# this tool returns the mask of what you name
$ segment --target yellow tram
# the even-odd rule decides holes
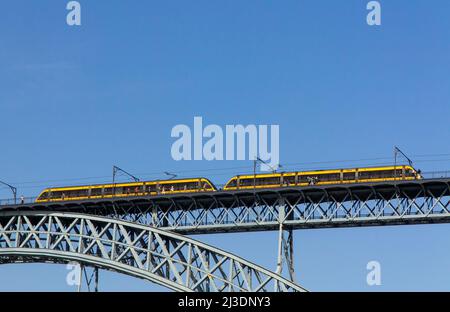
[[[230,179],[223,190],[234,190],[260,188],[276,188],[294,186],[323,185],[373,182],[388,181],[416,180],[422,178],[419,172],[415,170],[412,166],[404,165],[399,166],[373,167],[344,169],[322,170],[293,172],[235,176]]]
[[[277,173],[240,175],[232,177],[222,189],[228,191],[251,189],[294,187],[301,187],[313,185],[323,185],[395,181],[401,181],[422,179],[420,172],[408,165],[400,165],[396,166],[373,167],[357,168],[324,170],[304,171]],[[164,195],[205,192],[214,192],[218,190],[209,179],[202,177],[196,178],[164,180],[138,182],[77,186],[49,188],[42,191],[35,202],[51,202],[119,197],[131,197]]]
[[[79,186],[51,188],[45,189],[37,198],[36,202],[49,202],[75,200],[96,199],[103,198],[141,196],[168,194],[190,193],[197,192],[206,192],[217,191],[212,182],[205,178],[190,178],[188,179],[180,179],[137,182],[128,183],[106,184]]]

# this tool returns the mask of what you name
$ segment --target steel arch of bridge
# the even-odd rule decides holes
[[[0,206],[0,214],[8,212],[12,213],[49,210],[70,213],[74,212],[100,216],[105,216],[143,224],[185,235],[190,234],[217,233],[254,231],[270,231],[275,230],[279,232],[276,272],[281,275],[286,267],[290,280],[295,281],[293,250],[293,230],[298,229],[342,227],[399,225],[435,223],[450,223],[450,178],[439,178],[408,181],[323,185],[314,185],[306,187],[286,187],[280,188],[169,195],[105,198],[95,198],[78,201],[70,201],[34,203],[26,203],[18,205],[7,204]]]
[[[272,272],[236,256],[184,236],[143,225],[135,224],[129,222],[91,215],[45,212],[2,212],[0,216],[0,263],[47,262],[60,263],[76,261],[82,264],[119,272],[151,281],[177,291],[305,291],[303,288]]]

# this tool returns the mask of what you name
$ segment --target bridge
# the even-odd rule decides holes
[[[65,202],[9,204],[0,206],[0,219],[10,216],[48,211],[47,215],[55,211],[64,215],[81,214],[87,218],[105,218],[109,220],[121,220],[180,235],[256,231],[279,231],[279,236],[276,275],[280,277],[284,272],[288,279],[295,282],[292,230],[300,229],[342,227],[398,225],[450,222],[450,178],[438,178],[409,181],[382,182],[358,184],[314,185],[306,187],[288,187],[273,189],[252,189],[228,192],[222,191],[206,193],[101,199]],[[3,231],[0,227],[0,245]]]
[[[225,191],[171,195],[145,196],[44,203],[10,204],[0,206],[0,213],[11,211],[50,211],[73,212],[118,218],[184,234],[224,233],[231,232],[277,230],[281,224],[293,229],[301,229],[331,227],[369,226],[446,222],[450,221],[450,178],[393,182],[384,182],[357,184],[342,184],[323,186],[291,187],[234,191]]]
[[[276,274],[231,254],[181,235],[138,224],[113,219],[77,214],[38,212],[4,213],[0,218],[0,263],[50,262],[55,263],[74,261],[87,265],[119,272],[151,281],[177,291],[249,291],[253,292],[268,291],[305,291],[302,287],[282,278]]]

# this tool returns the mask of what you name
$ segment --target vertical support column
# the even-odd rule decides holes
[[[82,264],[80,262],[79,266],[80,266],[78,282],[77,292],[81,292],[82,287],[83,277],[84,268]]]
[[[97,267],[95,267],[94,270],[94,292],[98,292],[99,275],[99,271]]]
[[[88,271],[88,267],[87,267],[80,263],[80,273],[78,283],[78,287],[77,291],[80,292],[82,291],[83,279],[83,273],[85,277],[85,282],[87,291],[91,293],[91,286],[93,282],[94,286],[93,284],[93,290],[94,292],[98,292],[99,279],[99,270],[97,267],[93,267],[91,272],[89,275]]]
[[[166,271],[166,275],[168,279],[171,279],[171,273],[172,271],[168,260],[165,265]],[[168,254],[168,258],[171,253],[171,244],[169,239],[167,238],[166,242],[166,246]]]
[[[286,205],[284,199],[280,198],[278,201],[278,219],[279,223],[278,240],[277,264],[276,273],[281,276],[283,275],[283,270],[286,269],[287,271],[287,278],[296,284],[296,279],[295,274],[293,252],[294,254],[293,230],[284,224],[287,219],[286,214]]]
[[[293,253],[294,253],[293,233],[292,229],[287,229],[281,223],[279,227],[278,248],[277,266],[276,273],[282,275],[285,268],[288,274],[288,279],[294,282],[296,282]]]
[[[205,287],[204,291],[207,292],[211,292],[210,278],[209,278],[211,266],[210,268],[210,252],[206,250],[204,252],[204,257],[206,265],[206,273],[204,273],[208,276],[205,282]]]
[[[158,212],[157,207],[153,202],[153,205],[151,209],[152,223],[151,225],[155,227],[158,227]]]

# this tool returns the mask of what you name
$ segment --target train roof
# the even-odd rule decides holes
[[[402,166],[408,167],[414,170],[416,170],[415,168],[408,164],[396,164],[398,165],[380,166],[356,167],[339,168],[323,169],[300,170],[292,171],[271,172],[263,173],[258,173],[255,175],[259,176],[263,176],[265,175],[269,176],[271,175],[290,174],[295,173],[324,172],[331,171],[329,172],[344,170],[369,169],[383,169],[390,168],[388,169],[399,167],[404,167]],[[247,174],[236,175],[231,178],[232,179],[237,177],[246,176],[253,176],[254,174],[252,173],[245,173]]]
[[[71,185],[65,186],[49,187],[45,188],[42,192],[46,191],[47,190],[56,190],[60,189],[77,188],[94,187],[105,186],[110,186],[114,185],[118,186],[129,185],[137,185],[145,183],[158,182],[171,182],[171,181],[175,182],[186,181],[194,180],[198,180],[200,179],[205,180],[212,184],[214,186],[215,186],[208,178],[202,177],[190,177],[192,178],[188,178],[166,179],[149,180],[141,181],[125,182],[105,183],[88,184],[78,185]]]

